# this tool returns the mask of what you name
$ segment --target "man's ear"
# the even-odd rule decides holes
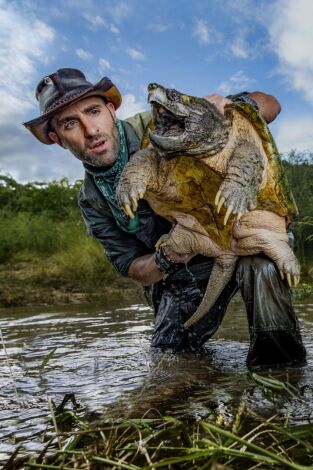
[[[55,132],[51,131],[48,134],[49,137],[52,142],[57,144],[63,148],[66,148],[59,138],[57,134]]]
[[[116,115],[116,111],[114,106],[113,103],[109,102],[108,103],[107,101],[106,106],[109,110],[111,114],[114,121],[115,123],[117,118]]]

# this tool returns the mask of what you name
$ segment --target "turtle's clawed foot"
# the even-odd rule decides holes
[[[219,214],[222,207],[225,201],[225,197],[223,195],[222,197],[222,192],[219,190],[216,195],[215,200],[215,204],[217,207],[217,214]],[[230,216],[233,212],[233,206],[231,203],[227,208],[226,213],[224,219],[224,225],[226,225]]]
[[[282,280],[286,279],[287,283],[288,283],[289,287],[296,287],[298,284],[300,280],[300,266],[297,259],[294,256],[294,259],[279,266],[279,270],[280,276]]]
[[[141,188],[131,187],[127,188],[126,186],[119,187],[118,197],[119,203],[122,208],[127,215],[132,219],[136,216],[133,214],[137,211],[138,207],[138,203],[139,199],[143,198],[145,190]]]
[[[293,275],[288,272],[289,273],[284,273],[284,272],[280,270],[279,272],[280,272],[281,279],[284,280],[286,275],[287,284],[288,282],[289,287],[296,287],[299,283],[300,279],[300,275]]]
[[[226,225],[231,215],[237,215],[236,220],[239,221],[243,214],[247,213],[248,211],[253,210],[256,206],[256,193],[250,188],[243,187],[237,183],[225,180],[221,185],[216,195],[215,200],[215,204],[217,207],[217,214],[219,214],[223,205],[225,206],[226,210],[224,218],[224,225]]]

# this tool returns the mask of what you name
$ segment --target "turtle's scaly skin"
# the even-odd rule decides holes
[[[298,281],[299,269],[297,261],[288,245],[286,226],[296,217],[297,209],[281,165],[275,144],[265,122],[250,105],[241,103],[227,105],[224,118],[212,104],[203,99],[192,97],[152,84],[149,88],[149,97],[153,110],[153,122],[142,142],[143,149],[134,156],[124,170],[120,181],[119,198],[127,213],[132,216],[131,206],[136,210],[137,198],[145,196],[154,211],[171,221],[175,226],[170,233],[161,237],[157,245],[170,247],[178,253],[198,253],[215,258],[215,263],[203,301],[197,311],[184,326],[188,327],[199,319],[213,304],[232,275],[238,255],[256,254],[262,251],[273,260],[290,284]]]

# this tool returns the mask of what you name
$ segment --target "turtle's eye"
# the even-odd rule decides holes
[[[179,101],[180,97],[179,93],[174,89],[168,89],[167,92],[167,96],[169,100],[174,101]]]

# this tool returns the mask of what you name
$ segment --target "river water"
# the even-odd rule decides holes
[[[299,398],[280,397],[275,399],[263,394],[262,387],[256,386],[249,376],[245,363],[249,342],[244,308],[238,296],[231,302],[223,324],[217,334],[207,344],[207,351],[204,355],[162,353],[149,347],[153,324],[153,314],[150,308],[144,305],[109,304],[110,306],[92,304],[38,308],[0,309],[2,333],[6,350],[0,344],[0,463],[20,444],[27,451],[42,449],[42,434],[47,427],[50,414],[48,402],[50,396],[58,405],[66,393],[73,393],[84,411],[101,413],[105,416],[142,416],[147,409],[153,408],[176,415],[200,419],[218,412],[231,419],[232,414],[242,400],[248,403],[249,407],[267,417],[277,412],[288,415],[291,423],[310,423],[313,406],[313,296],[294,301],[308,355],[308,364],[304,368],[287,371],[275,371],[271,375],[289,381],[302,392]],[[54,354],[41,371],[40,366],[48,353],[55,349]]]

